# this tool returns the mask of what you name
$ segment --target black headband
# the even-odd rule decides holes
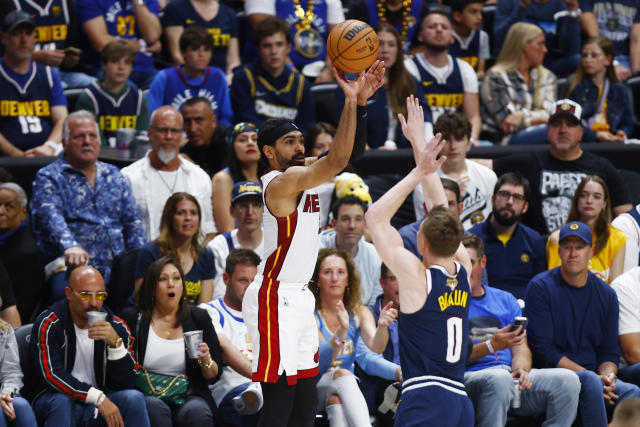
[[[286,121],[273,128],[265,130],[262,127],[258,136],[258,143],[260,148],[266,145],[273,146],[277,140],[284,135],[292,131],[301,131],[295,124],[291,122]]]

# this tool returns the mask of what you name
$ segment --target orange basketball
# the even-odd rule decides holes
[[[327,51],[333,65],[337,68],[347,73],[358,73],[365,70],[372,65],[377,58],[379,49],[378,37],[373,28],[366,23],[358,20],[347,20],[347,21],[337,24],[330,33],[327,40]]]

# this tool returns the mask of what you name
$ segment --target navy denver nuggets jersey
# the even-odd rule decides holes
[[[454,43],[449,48],[449,54],[454,57],[461,59],[470,64],[474,70],[477,70],[479,60],[480,42],[481,30],[473,30],[463,47],[463,45],[459,37],[454,34]]]
[[[410,10],[406,18],[407,20],[407,31],[402,48],[406,54],[409,50],[413,36],[421,21],[421,17],[423,6],[423,2],[419,1],[408,2]],[[374,26],[380,22],[378,5],[379,1],[377,0],[364,0],[367,7],[369,18],[369,25]],[[385,22],[395,27],[398,32],[402,34],[403,21],[402,16],[400,19],[393,21],[389,21],[387,16]]]
[[[452,57],[453,66],[453,70],[443,83],[438,82],[436,78],[424,68],[417,55],[412,58],[420,74],[420,79],[425,96],[431,110],[434,123],[441,114],[448,112],[462,111],[464,96],[464,86],[460,69],[457,59]]]
[[[68,0],[50,0],[44,8],[32,1],[25,1],[13,0],[16,9],[22,10],[30,14],[33,18],[36,25],[35,32],[36,40],[35,51],[42,50],[64,49],[66,46],[66,42],[69,29],[70,18],[69,13]]]
[[[415,313],[408,314],[400,312],[398,319],[399,344],[402,372],[406,382],[411,378],[427,376],[438,376],[462,382],[466,364],[469,354],[469,325],[468,316],[470,304],[470,289],[466,270],[456,261],[457,274],[453,276],[448,274],[442,266],[433,266],[426,270],[426,275],[428,295],[424,306]]]
[[[102,88],[97,82],[94,82],[85,89],[85,92],[91,99],[97,119],[105,141],[109,141],[109,138],[115,138],[117,130],[122,128],[131,129],[136,129],[138,117],[141,113],[143,97],[141,90],[131,82],[127,82],[129,86],[119,99],[116,99]]]
[[[3,58],[0,62],[0,131],[5,138],[20,150],[28,150],[44,143],[51,133],[53,126],[51,118],[51,107],[58,105],[54,93],[54,77],[51,68],[32,61],[30,69],[25,77],[26,83],[22,87],[14,77],[16,75],[6,65]]]
[[[296,67],[300,69],[307,64],[319,60],[323,60],[326,56],[326,47],[325,40],[327,39],[329,31],[327,3],[323,0],[316,0],[312,2],[313,8],[313,16],[311,25],[315,32],[304,37],[298,37],[300,20],[296,15],[296,8],[291,0],[275,0],[276,11],[276,15],[284,19],[292,28],[292,38],[293,42],[289,56]],[[301,8],[306,12],[309,2],[304,0],[299,3]]]

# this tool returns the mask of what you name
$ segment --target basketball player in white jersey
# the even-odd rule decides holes
[[[345,75],[334,68],[333,73],[345,96],[345,104],[331,149],[326,155],[305,159],[303,135],[293,122],[281,119],[271,119],[264,123],[259,132],[258,141],[263,161],[267,163],[269,172],[262,176],[265,207],[263,218],[264,252],[257,276],[247,290],[243,302],[243,314],[253,347],[253,380],[262,384],[264,403],[260,426],[312,426],[315,420],[316,404],[316,387],[314,378],[318,371],[318,338],[314,315],[315,299],[306,286],[312,275],[319,246],[319,197],[312,188],[333,178],[346,167],[352,154],[361,154],[364,150],[364,138],[360,138],[353,148],[357,125],[366,115],[366,101],[383,83],[385,69],[380,61],[376,61],[366,74],[362,73],[354,80],[348,81]]]

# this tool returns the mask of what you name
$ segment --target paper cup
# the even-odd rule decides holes
[[[94,322],[98,320],[102,320],[102,321],[106,320],[107,314],[106,312],[96,311],[89,311],[91,312],[87,312],[88,322],[88,327],[91,328]]]
[[[185,343],[189,357],[194,359],[198,358],[197,353],[198,355],[198,348],[202,342],[202,338],[203,332],[201,329],[196,331],[190,331],[184,333],[184,337]]]
[[[129,149],[136,136],[136,129],[131,129],[121,128],[116,131],[116,145],[118,149],[125,150]]]

